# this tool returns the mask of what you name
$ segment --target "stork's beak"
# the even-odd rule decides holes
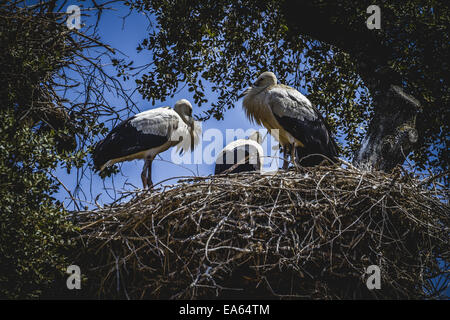
[[[195,123],[195,119],[194,121],[193,117],[188,117],[189,121],[188,122],[190,130],[191,147],[191,151],[195,150],[194,149],[194,137]]]
[[[241,98],[247,95],[252,88],[253,87],[249,87],[243,91],[238,97],[237,99],[239,100]]]

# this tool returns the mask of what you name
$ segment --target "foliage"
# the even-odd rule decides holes
[[[284,18],[281,8],[283,1],[268,0],[256,1],[245,0],[235,1],[220,0],[202,1],[142,0],[128,3],[139,11],[153,15],[156,22],[149,34],[138,46],[138,50],[148,50],[153,58],[153,63],[142,77],[136,81],[143,97],[154,102],[175,94],[184,82],[193,93],[195,101],[199,106],[207,102],[212,106],[203,112],[202,118],[214,117],[221,120],[225,109],[234,107],[238,92],[251,83],[260,72],[267,70],[275,71],[280,81],[299,89],[322,111],[334,131],[344,139],[344,156],[351,157],[358,148],[373,113],[369,91],[358,73],[349,53],[306,35],[293,38]],[[425,106],[417,121],[420,139],[412,157],[417,167],[423,169],[426,165],[437,171],[448,169],[448,127],[449,109],[448,70],[449,42],[448,35],[445,31],[450,22],[448,6],[442,2],[429,0],[411,0],[398,2],[384,1],[380,3],[382,14],[382,29],[374,32],[378,41],[392,49],[393,54],[388,61],[389,66],[401,74],[406,87]],[[335,5],[338,9],[332,19],[341,21],[351,29],[366,30],[367,8],[372,1],[341,1]],[[203,93],[208,86],[218,95],[217,101],[208,102]],[[328,6],[326,2],[317,0],[308,2],[318,6]]]
[[[61,207],[50,195],[58,190],[56,182],[48,177],[47,170],[56,166],[57,160],[54,155],[55,151],[55,142],[53,137],[47,134],[37,135],[28,127],[19,125],[16,115],[10,110],[2,110],[0,114],[2,121],[0,129],[0,146],[1,150],[0,165],[0,245],[0,298],[23,298],[38,297],[68,265],[64,254],[71,244],[69,239],[73,236],[74,226],[66,220],[67,213]]]
[[[99,57],[112,50],[91,36],[66,28],[64,8],[58,8],[54,0],[27,6],[23,1],[0,1],[0,42],[2,46],[0,53],[0,150],[0,290],[0,298],[24,298],[37,297],[70,265],[66,253],[75,227],[67,218],[67,210],[51,196],[64,187],[55,174],[56,167],[65,168],[69,172],[74,168],[85,168],[89,142],[92,137],[105,130],[104,125],[99,119],[103,115],[114,115],[116,111],[107,105],[103,98],[104,89],[115,89],[118,94],[123,94],[116,80],[108,76],[102,69]],[[101,53],[97,57],[89,53],[91,47]],[[70,191],[66,189],[70,197],[74,198]],[[74,206],[79,208],[79,204],[74,202]]]

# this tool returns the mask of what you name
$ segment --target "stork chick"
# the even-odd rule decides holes
[[[263,149],[261,145],[262,139],[261,135],[257,130],[250,135],[248,139],[241,139],[231,142],[221,151],[217,157],[215,167],[215,174],[228,173],[236,173],[250,171],[255,171],[260,172],[263,164]]]

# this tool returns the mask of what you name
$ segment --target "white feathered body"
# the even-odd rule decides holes
[[[220,152],[217,157],[216,163],[222,164],[223,160],[223,155],[231,152],[237,149],[242,149],[241,151],[243,152],[245,147],[248,146],[253,147],[256,152],[251,152],[247,163],[254,164],[259,164],[259,170],[261,169],[263,162],[263,158],[264,152],[262,146],[257,142],[250,139],[239,139],[230,143],[223,148]]]
[[[258,142],[253,140],[251,139],[239,139],[228,144],[218,155],[216,159],[215,170],[214,169],[215,174],[230,173],[236,173],[254,171],[261,172],[263,161],[263,148]]]
[[[252,87],[247,90],[243,103],[243,107],[248,119],[267,128],[274,137],[279,141],[282,146],[295,146],[299,159],[314,154],[320,154],[334,160],[337,155],[337,146],[333,139],[325,122],[319,112],[304,95],[293,88],[280,84],[275,84],[265,87]],[[313,157],[308,160],[303,162],[304,165],[314,165],[320,162],[324,158],[320,157]],[[274,131],[274,130],[278,130],[278,138]]]
[[[291,144],[302,147],[304,142],[298,140],[281,125],[274,116],[274,112],[278,112],[280,115],[295,116],[312,120],[317,119],[311,103],[306,97],[296,90],[287,86],[277,84],[262,90],[253,87],[245,97],[243,103],[244,109],[247,117],[251,120],[271,131],[275,129],[278,130],[278,137],[274,135],[282,145]],[[297,105],[302,107],[301,113],[299,111]],[[294,113],[292,109],[298,110]]]

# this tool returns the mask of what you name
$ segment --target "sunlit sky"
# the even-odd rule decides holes
[[[138,43],[148,35],[149,29],[149,20],[142,14],[134,12],[124,20],[121,18],[128,14],[128,8],[118,4],[113,6],[114,10],[104,11],[98,29],[98,33],[102,41],[126,55],[126,59],[134,62],[135,67],[151,62],[151,53],[144,50],[138,53],[136,49]],[[111,178],[102,179],[94,172],[87,172],[87,177],[82,180],[81,189],[74,193],[78,199],[86,199],[86,205],[91,206],[91,201],[101,194],[97,203],[103,204],[109,203],[120,197],[120,191],[132,190],[143,187],[140,176],[144,160],[135,160],[129,162],[125,162],[120,165],[120,172]],[[157,157],[153,163],[152,178],[154,184],[169,185],[176,184],[177,180],[172,178],[196,175],[205,176],[213,174],[214,170],[214,164],[189,164],[177,165],[171,162],[171,148]],[[232,109],[227,110],[222,121],[218,121],[212,118],[202,123],[202,128],[204,132],[210,129],[219,129],[225,138],[225,129],[241,129],[245,131],[252,128],[256,130],[263,130],[265,129],[249,122],[246,118],[241,106],[242,100],[239,100]],[[173,98],[168,97],[165,102],[156,102],[154,107],[150,101],[143,100],[141,96],[137,91],[131,97],[141,111],[164,106],[173,106],[177,100],[184,98],[189,100],[193,104],[194,114],[198,115],[209,108],[208,103],[203,104],[200,108],[194,104],[191,93],[185,87]],[[58,170],[57,175],[67,188],[74,191],[77,179],[77,175],[75,170],[69,175],[63,170]],[[118,110],[123,108],[125,102],[108,93],[107,98],[111,105],[117,105]],[[65,189],[61,187],[59,192],[54,196],[59,200],[69,203],[70,199]],[[136,88],[135,82],[141,75],[123,82],[123,86],[132,90]],[[218,97],[205,85],[205,95],[209,102],[214,101]],[[93,23],[89,17],[82,17],[83,27],[79,30],[82,32]],[[271,141],[266,138],[263,144],[273,156]],[[204,141],[200,148],[204,149],[210,142]],[[267,158],[266,167],[270,166],[271,160]],[[221,142],[222,148],[227,143],[226,139]],[[110,68],[111,74],[115,74],[114,69]],[[71,2],[66,6],[79,3]],[[68,209],[74,208],[68,205]],[[84,9],[88,5],[84,4]],[[127,117],[124,115],[123,120]]]

